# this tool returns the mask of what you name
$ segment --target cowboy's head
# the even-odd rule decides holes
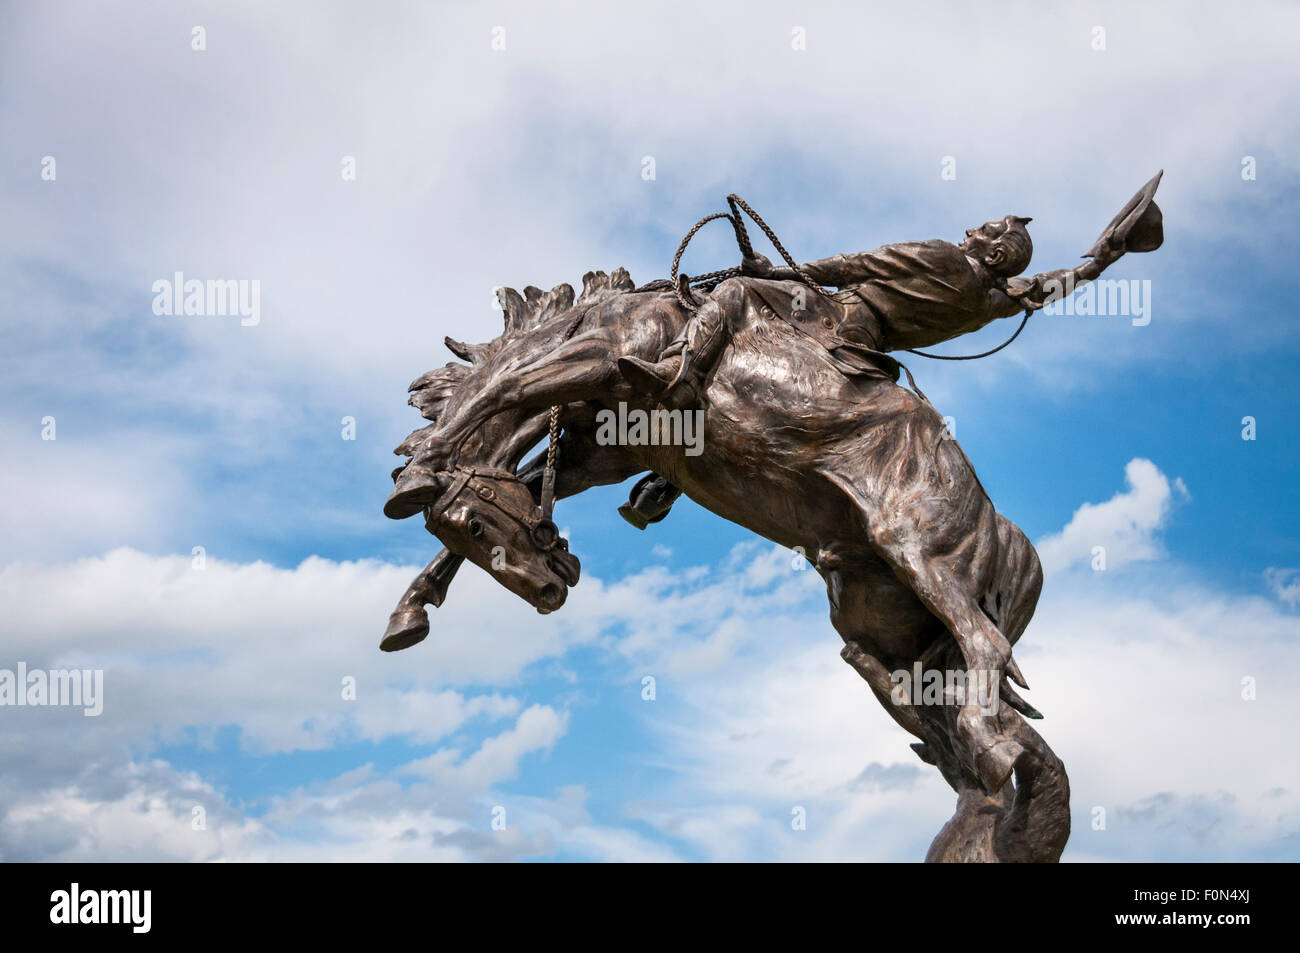
[[[970,256],[980,261],[996,275],[1006,278],[1018,275],[1028,267],[1032,254],[1032,242],[1026,227],[1032,218],[1009,215],[1000,220],[995,220],[966,230],[966,236],[960,247]]]

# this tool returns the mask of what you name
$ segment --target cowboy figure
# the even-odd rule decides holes
[[[1012,215],[969,229],[958,245],[940,239],[890,244],[871,251],[830,257],[794,268],[774,266],[761,254],[744,259],[740,277],[724,281],[695,309],[678,338],[652,363],[629,355],[619,359],[620,370],[631,384],[671,409],[697,405],[710,370],[731,336],[733,318],[753,303],[764,316],[777,316],[819,340],[846,374],[898,377],[899,364],[883,352],[928,347],[982,328],[996,319],[1033,311],[1091,281],[1128,251],[1151,251],[1162,242],[1161,212],[1152,200],[1162,172],[1143,187],[1109,225],[1078,267],[1045,272],[1026,279],[1016,277],[1028,267],[1033,247],[1026,227],[1031,219]],[[814,283],[839,289],[832,294],[808,287],[799,272]],[[656,492],[653,510],[673,502]],[[638,494],[634,488],[631,508],[635,511]]]

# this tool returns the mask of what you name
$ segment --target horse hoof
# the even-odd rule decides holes
[[[413,646],[426,638],[430,630],[427,612],[422,608],[417,609],[399,610],[392,613],[385,633],[380,644],[381,650],[387,652],[398,651]]]
[[[999,741],[976,756],[975,765],[980,781],[988,792],[995,794],[1001,789],[1010,777],[1017,761],[1024,752],[1023,747],[1017,741]]]
[[[927,744],[921,743],[913,743],[909,746],[923,762],[932,765],[938,765],[933,753]]]
[[[394,488],[384,507],[384,515],[392,519],[405,519],[418,513],[439,499],[443,491],[443,486],[438,481],[436,472],[419,464],[412,463],[407,465],[397,477]]]

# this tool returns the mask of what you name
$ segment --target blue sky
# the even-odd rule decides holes
[[[1049,741],[1071,769],[1075,831],[1066,860],[1293,859],[1300,855],[1300,774],[1294,754],[1300,583],[1295,327],[1296,11],[1282,4],[1007,7],[996,13],[951,3],[924,17],[884,4],[641,5],[624,15],[506,3],[478,12],[443,6],[147,4],[116,12],[55,3],[7,6],[0,45],[0,357],[0,666],[103,668],[105,712],[0,708],[0,859],[920,859],[954,799],[840,659],[820,581],[772,546],[686,501],[644,534],[616,517],[627,487],[596,489],[556,510],[584,570],[563,611],[543,619],[470,566],[460,573],[426,643],[392,656],[376,649],[389,610],[439,544],[417,524],[383,519],[394,447],[420,419],[404,402],[407,382],[449,358],[441,337],[486,341],[498,330],[492,287],[577,283],[585,270],[626,265],[638,282],[665,275],[680,234],[734,191],[747,198],[805,260],[905,239],[948,237],[1007,212],[1033,216],[1034,272],[1072,264],[1140,183],[1163,167],[1164,247],[1122,260],[1106,276],[1151,282],[1151,318],[1037,315],[1012,347],[983,362],[906,361],[971,458],[995,503],[1037,543],[1049,573],[1037,616],[1017,650]],[[174,274],[260,281],[261,322],[153,314],[153,281]],[[726,227],[696,240],[683,267],[695,273],[735,262]],[[1015,328],[1004,321],[943,349],[966,354],[996,345]],[[1094,545],[1107,546],[1107,570],[1089,568]],[[793,807],[807,809],[808,830],[791,830]]]

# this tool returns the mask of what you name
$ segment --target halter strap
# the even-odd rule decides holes
[[[481,499],[515,519],[531,530],[547,518],[534,507],[526,509],[516,507],[500,496],[493,487],[484,482],[485,479],[513,482],[524,485],[518,476],[496,467],[457,465],[454,469],[454,479],[451,485],[429,509],[428,519],[435,519],[444,513],[467,486]]]

